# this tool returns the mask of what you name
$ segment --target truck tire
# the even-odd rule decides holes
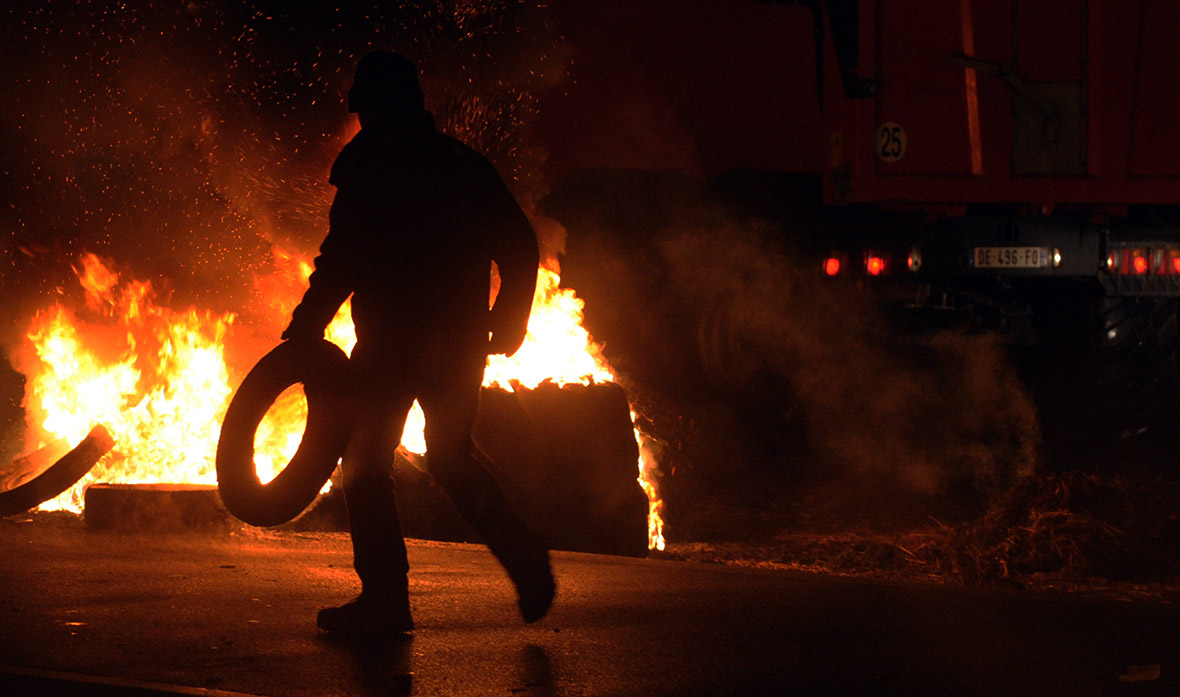
[[[1178,374],[1177,354],[1180,338],[1177,322],[1177,301],[1172,298],[1108,298],[1099,303],[1100,330],[1096,340],[1099,365],[1098,391],[1109,396],[1110,402],[1107,411],[1121,438],[1126,439],[1166,427],[1176,405],[1174,397]]]
[[[738,392],[764,367],[766,362],[742,335],[744,329],[735,309],[736,302],[731,298],[717,296],[704,306],[697,327],[697,344],[701,373],[711,386],[723,392]]]
[[[346,447],[353,422],[347,388],[348,358],[340,348],[324,340],[310,341],[285,341],[262,358],[246,376],[227,409],[217,446],[216,465],[219,492],[227,510],[242,521],[256,526],[276,526],[294,519],[313,501],[334,470]],[[284,390],[297,383],[303,383],[308,404],[307,424],[299,448],[286,467],[270,483],[262,484],[254,466],[254,438],[257,427],[269,408]]]
[[[1177,358],[1180,345],[1176,299],[1141,297],[1093,298],[1079,304],[1083,311],[1073,316],[1070,329],[1050,336],[1042,348],[1037,374],[1033,379],[1041,419],[1045,459],[1053,468],[1100,467],[1150,452],[1151,442],[1174,425],[1178,403],[1175,396],[1179,375]]]

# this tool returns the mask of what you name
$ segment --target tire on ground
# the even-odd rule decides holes
[[[95,426],[80,444],[60,458],[50,467],[35,477],[12,488],[0,492],[0,518],[29,510],[63,493],[84,476],[114,445],[114,441],[108,430],[100,424]]]
[[[216,464],[219,492],[228,512],[246,523],[259,526],[279,525],[296,517],[313,501],[334,470],[347,444],[352,423],[350,401],[347,395],[348,358],[340,348],[324,340],[312,341],[286,341],[264,356],[246,376],[227,409],[217,447]],[[267,484],[261,484],[254,465],[254,438],[257,427],[269,408],[284,390],[298,383],[303,383],[308,405],[307,423],[299,448],[286,467]]]

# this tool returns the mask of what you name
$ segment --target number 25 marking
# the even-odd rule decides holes
[[[878,157],[883,161],[892,162],[900,160],[905,154],[907,143],[906,133],[898,123],[888,122],[880,125],[877,130]]]

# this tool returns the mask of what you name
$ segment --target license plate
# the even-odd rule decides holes
[[[974,267],[979,268],[1041,268],[1049,266],[1049,256],[1048,249],[1044,247],[975,247],[974,252]]]

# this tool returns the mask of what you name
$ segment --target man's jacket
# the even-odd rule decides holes
[[[352,310],[359,343],[404,343],[418,337],[468,339],[474,335],[485,341],[489,331],[503,339],[523,340],[536,281],[539,248],[531,225],[491,164],[478,153],[434,129],[432,119],[425,112],[420,126],[406,129],[381,120],[368,123],[342,150],[332,168],[330,182],[338,188],[330,212],[330,229],[320,248],[307,292],[293,314],[288,336],[320,336],[342,302],[353,293]],[[488,310],[490,270],[494,260],[502,283],[493,309]]]

